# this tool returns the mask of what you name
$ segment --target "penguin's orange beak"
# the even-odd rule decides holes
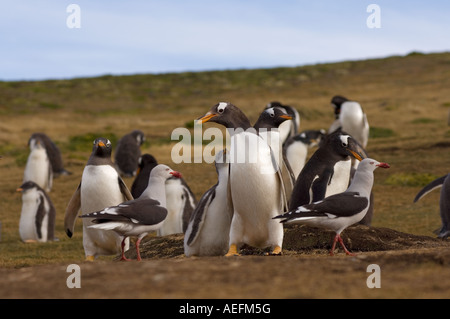
[[[279,117],[286,119],[287,120],[291,120],[292,118],[292,116],[286,115],[282,115]]]
[[[98,146],[103,147],[105,147],[105,145],[101,140],[98,144]]]
[[[17,192],[21,192],[24,190],[21,188],[17,188],[16,190]]]
[[[209,112],[207,113],[203,116],[197,119],[197,123],[201,123],[200,124],[207,122],[213,118],[214,117],[218,115],[219,114]]]

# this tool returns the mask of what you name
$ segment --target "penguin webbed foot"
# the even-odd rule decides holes
[[[267,256],[282,256],[282,250],[280,246],[275,246],[275,248],[271,251],[273,252],[268,252],[264,254]]]
[[[225,256],[225,257],[236,256],[242,256],[238,253],[237,249],[237,245],[235,244],[231,244],[227,253]]]

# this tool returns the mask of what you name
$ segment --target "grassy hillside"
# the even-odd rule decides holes
[[[450,157],[450,130],[447,119],[450,108],[450,53],[422,54],[415,53],[402,57],[314,65],[301,67],[150,75],[115,76],[31,82],[0,82],[0,153],[3,157],[0,161],[1,182],[0,187],[1,256],[0,266],[17,267],[39,263],[83,259],[81,223],[77,225],[74,238],[68,240],[63,230],[63,219],[65,208],[80,179],[82,171],[90,153],[93,139],[98,136],[108,137],[114,143],[123,135],[134,129],[142,129],[148,137],[142,151],[153,154],[159,161],[181,171],[198,198],[216,181],[213,165],[188,163],[175,165],[171,162],[170,151],[175,142],[170,140],[171,132],[178,127],[191,127],[194,120],[219,101],[229,101],[243,109],[253,123],[267,103],[274,100],[296,107],[301,115],[301,130],[328,128],[334,118],[330,102],[332,95],[340,94],[359,101],[367,113],[372,130],[367,150],[372,157],[391,164],[391,170],[376,170],[375,193],[375,214],[373,225],[393,228],[400,231],[433,236],[432,231],[440,226],[438,201],[440,192],[431,193],[419,203],[413,204],[412,200],[419,189],[432,179],[448,172]],[[22,181],[23,171],[28,154],[27,140],[33,132],[46,132],[61,149],[66,168],[74,174],[56,178],[50,195],[57,209],[56,232],[61,241],[55,243],[27,245],[20,242],[18,228],[21,206],[21,195],[15,191]],[[130,187],[133,179],[126,179]]]

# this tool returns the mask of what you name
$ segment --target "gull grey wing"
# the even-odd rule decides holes
[[[370,201],[365,197],[360,196],[358,192],[345,192],[343,193],[337,194],[327,197],[321,201],[306,205],[304,207],[314,213],[321,215],[327,214],[331,214],[340,217],[352,216],[356,212],[361,211],[367,207]]]

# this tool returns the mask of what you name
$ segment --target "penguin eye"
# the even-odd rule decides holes
[[[220,113],[220,114],[224,112],[224,109],[222,108],[218,108],[218,113]]]
[[[270,116],[273,117],[274,117],[274,113],[270,113]]]
[[[108,147],[112,146],[111,145],[111,143],[108,139],[106,145]]]
[[[342,141],[342,146],[345,147],[349,146],[348,145],[347,143],[343,142]]]

